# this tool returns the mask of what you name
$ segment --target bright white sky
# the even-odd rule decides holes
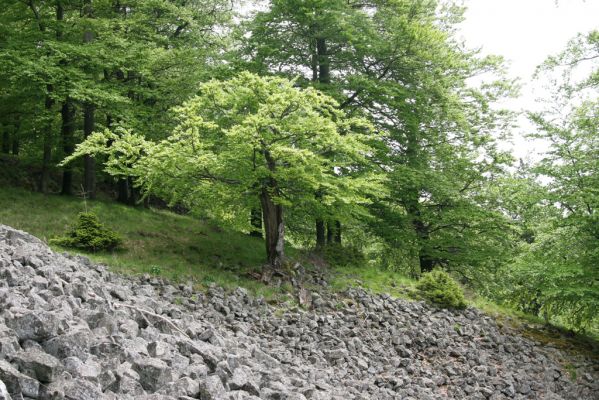
[[[599,0],[464,0],[468,9],[465,15],[466,19],[461,25],[461,36],[470,47],[478,48],[482,47],[483,54],[495,54],[504,56],[509,63],[511,77],[519,77],[522,85],[521,95],[519,99],[510,100],[508,106],[514,110],[539,110],[535,101],[543,92],[541,82],[531,81],[535,67],[543,62],[547,56],[558,53],[565,48],[568,41],[579,33],[584,33],[599,28]],[[530,142],[523,138],[521,134],[531,129],[531,125],[521,118],[521,127],[514,137],[513,153],[517,157],[537,159],[534,153],[543,152],[543,144]]]

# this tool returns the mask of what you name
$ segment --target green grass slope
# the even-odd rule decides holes
[[[46,241],[54,237],[64,235],[76,218],[77,214],[87,209],[97,214],[104,225],[120,234],[124,240],[124,249],[112,252],[90,253],[76,251],[88,256],[95,261],[107,264],[116,272],[135,273],[152,273],[176,280],[192,280],[199,285],[206,285],[213,282],[225,287],[244,286],[256,292],[261,292],[270,290],[247,276],[250,272],[258,270],[264,262],[264,246],[262,241],[242,233],[225,230],[207,222],[167,211],[126,206],[110,201],[84,201],[77,198],[33,193],[22,189],[2,188],[0,192],[0,223],[26,231]],[[67,250],[53,245],[54,250]]]
[[[191,280],[201,287],[213,282],[226,288],[244,287],[257,294],[267,297],[290,294],[291,288],[285,285],[279,288],[267,286],[249,276],[258,271],[265,262],[265,253],[263,241],[242,233],[220,228],[208,222],[162,210],[127,206],[111,201],[98,200],[85,202],[80,198],[55,195],[45,195],[17,188],[5,187],[0,189],[0,223],[29,232],[47,242],[52,238],[63,236],[74,222],[78,213],[88,210],[95,213],[105,226],[117,232],[124,240],[123,249],[111,252],[90,253],[83,251],[51,246],[54,250],[83,254],[95,261],[109,265],[113,271],[124,273],[148,273],[179,281]],[[414,282],[394,272],[381,270],[371,265],[326,269],[331,290],[340,292],[351,286],[360,286],[377,293],[388,293],[396,297],[406,297]],[[324,263],[318,257],[288,246],[287,253],[291,258],[300,259],[305,267],[309,268]]]

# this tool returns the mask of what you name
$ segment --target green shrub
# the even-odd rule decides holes
[[[327,245],[321,250],[323,258],[329,265],[341,267],[350,266],[363,266],[366,262],[364,254],[357,247],[351,246],[343,246],[340,244],[332,243]]]
[[[465,308],[466,305],[462,288],[459,285],[447,272],[435,268],[432,272],[424,273],[416,285],[419,296],[433,303],[444,307],[453,308]]]
[[[79,213],[75,224],[66,236],[52,239],[50,243],[66,247],[75,248],[93,251],[111,250],[121,246],[122,240],[115,232],[104,227],[100,222],[98,218],[94,213],[87,212],[85,213]]]

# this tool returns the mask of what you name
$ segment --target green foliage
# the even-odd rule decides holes
[[[385,242],[386,246],[379,246],[381,255],[377,257],[385,264],[408,271],[419,260],[458,269],[472,281],[479,279],[477,270],[494,270],[506,259],[510,249],[508,232],[511,228],[507,218],[495,209],[496,200],[487,189],[491,182],[512,159],[497,149],[494,134],[509,123],[510,113],[490,105],[496,100],[513,93],[513,86],[501,76],[501,57],[480,58],[473,52],[466,51],[451,36],[452,25],[460,20],[462,10],[458,7],[443,7],[437,2],[394,1],[357,3],[340,0],[272,1],[271,6],[240,27],[239,39],[242,55],[235,60],[240,66],[262,74],[270,73],[296,77],[298,85],[315,87],[334,97],[349,115],[364,115],[386,137],[374,145],[373,161],[384,168],[388,178],[383,196],[377,196],[367,208],[377,218],[363,218],[376,238]],[[483,73],[497,80],[474,88],[465,79]],[[388,259],[392,254],[402,254],[402,261]],[[326,217],[331,208],[322,207],[319,211]]]
[[[573,364],[567,363],[569,364],[564,365],[564,369],[568,372],[569,377],[572,382],[576,382],[577,378],[577,373],[576,366],[573,365]]]
[[[433,303],[444,307],[457,308],[465,308],[466,304],[463,290],[459,285],[447,272],[437,269],[427,273],[423,274],[416,286],[419,295],[423,298]]]
[[[334,205],[342,217],[365,213],[364,207],[381,190],[380,177],[368,163],[368,155],[373,152],[367,143],[370,125],[365,119],[346,116],[333,99],[314,89],[299,89],[291,81],[275,77],[265,78],[245,72],[227,81],[212,81],[202,85],[200,94],[176,109],[179,123],[169,138],[158,142],[153,142],[123,129],[95,133],[78,146],[73,156],[66,159],[63,164],[86,154],[107,156],[105,171],[114,176],[130,175],[144,191],[186,206],[194,212],[249,230],[250,211],[261,203],[263,215],[269,217],[273,208],[278,206],[280,223],[284,223],[282,211],[315,214],[323,204]],[[279,227],[266,231],[267,240],[272,233],[284,236]],[[316,200],[315,192],[326,187],[326,196]],[[348,170],[347,174],[337,174],[338,170]]]
[[[599,326],[599,289],[596,284],[599,280],[599,221],[597,217],[599,208],[599,106],[597,74],[599,70],[597,43],[599,36],[596,31],[586,35],[580,35],[570,42],[566,50],[557,56],[550,57],[537,71],[553,83],[553,104],[549,110],[528,115],[538,128],[531,136],[551,145],[544,157],[530,169],[529,175],[513,180],[507,191],[516,194],[504,204],[509,208],[522,233],[514,259],[502,269],[500,284],[495,287],[495,297],[520,310],[542,317],[548,322],[559,323],[578,330],[590,329],[596,332]],[[587,79],[576,80],[583,65],[591,72]],[[557,74],[557,81],[550,80]]]
[[[359,287],[375,293],[386,294],[400,298],[412,298],[411,294],[414,290],[415,281],[410,279],[399,273],[392,271],[382,269],[374,265],[367,265],[353,266],[334,267],[331,272],[330,283],[331,288],[340,292],[344,291],[351,287]]]
[[[350,245],[343,245],[336,243],[329,243],[320,250],[326,262],[330,265],[336,267],[345,267],[349,266],[364,267],[366,263],[366,258],[362,251],[358,247]]]
[[[150,273],[154,275],[160,275],[162,272],[162,268],[159,266],[154,265],[150,267]]]
[[[112,250],[118,247],[122,244],[122,239],[113,231],[103,226],[95,213],[88,212],[78,214],[76,222],[66,236],[52,239],[49,243],[65,247],[88,250],[93,252],[107,250]]]

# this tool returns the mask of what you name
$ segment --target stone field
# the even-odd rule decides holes
[[[140,400],[179,399],[231,400],[254,399],[281,400],[424,399],[599,399],[599,366],[592,354],[573,355],[535,342],[472,308],[461,311],[440,310],[423,303],[406,301],[353,289],[341,294],[313,295],[312,309],[274,307],[238,288],[230,294],[215,286],[204,293],[194,291],[191,285],[174,285],[152,276],[128,277],[109,272],[105,266],[94,265],[84,257],[53,253],[40,239],[0,224],[0,399]]]

